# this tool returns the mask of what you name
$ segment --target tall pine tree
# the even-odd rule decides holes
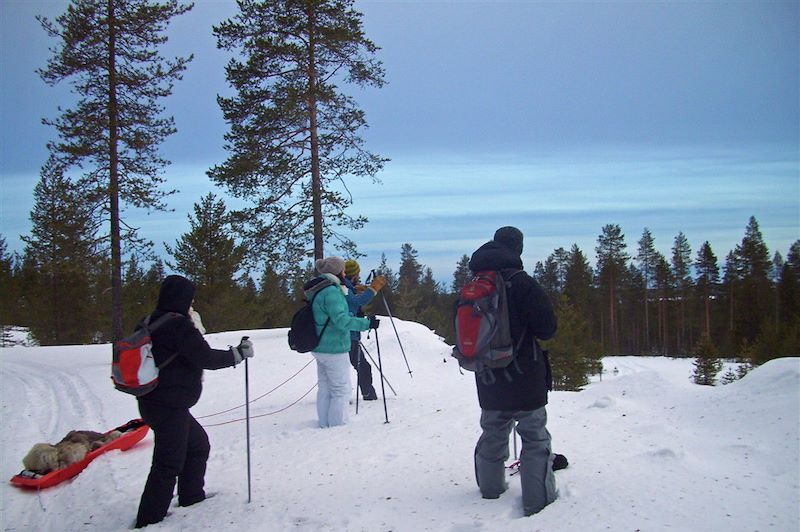
[[[646,353],[650,351],[651,344],[650,337],[649,302],[649,295],[656,265],[656,257],[657,257],[652,234],[648,228],[644,228],[642,235],[638,243],[638,250],[636,258],[639,263],[639,267],[642,275],[643,287],[643,294],[645,346]]]
[[[691,261],[691,248],[687,238],[682,231],[675,237],[672,249],[672,258],[671,263],[675,286],[678,299],[679,317],[679,326],[677,329],[677,351],[682,355],[685,353],[687,345],[691,345],[691,339],[687,337],[688,334],[686,322],[686,316],[687,300],[690,296],[692,284],[690,273]]]
[[[353,0],[238,0],[239,14],[213,28],[219,48],[242,54],[242,59],[232,58],[226,68],[227,79],[237,94],[230,97],[219,97],[218,102],[231,129],[225,136],[229,153],[227,161],[210,169],[208,174],[217,183],[226,187],[230,194],[251,203],[234,217],[238,228],[259,256],[277,264],[297,264],[311,251],[316,259],[322,258],[324,241],[336,237],[349,256],[355,256],[355,243],[334,231],[338,227],[358,230],[366,221],[365,217],[351,217],[345,210],[353,203],[343,182],[348,176],[368,176],[374,179],[386,160],[366,150],[360,133],[367,125],[364,112],[357,107],[355,100],[339,87],[339,83],[380,87],[384,84],[382,64],[373,57],[378,49],[363,33],[360,14],[352,8]]]
[[[94,238],[96,228],[91,207],[82,200],[81,194],[63,174],[61,166],[51,157],[42,169],[40,180],[34,190],[35,203],[30,214],[32,224],[31,235],[22,237],[26,244],[25,255],[37,272],[35,285],[28,295],[32,304],[31,323],[32,331],[41,345],[53,345],[87,343],[93,338],[90,293],[91,281],[90,272],[94,263],[97,249]]]
[[[772,292],[769,277],[772,266],[769,253],[755,217],[751,217],[745,230],[745,234],[738,249],[738,263],[740,268],[741,280],[740,294],[737,300],[736,308],[735,331],[738,339],[744,339],[752,344],[758,335],[762,324],[772,313]]]
[[[158,101],[171,94],[174,81],[178,80],[191,57],[168,60],[159,55],[158,47],[168,40],[164,32],[172,18],[188,11],[192,5],[179,5],[177,1],[155,2],[147,0],[72,0],[66,12],[53,21],[40,17],[40,22],[48,35],[59,40],[46,67],[39,72],[46,83],[53,85],[69,79],[79,99],[73,108],[64,110],[57,119],[44,121],[57,129],[59,140],[48,145],[51,154],[59,158],[65,167],[77,167],[83,171],[81,189],[86,192],[84,199],[94,205],[99,216],[107,217],[109,226],[111,265],[112,337],[118,339],[123,333],[122,300],[122,242],[126,232],[121,216],[123,205],[163,210],[165,192],[159,189],[164,180],[159,173],[169,163],[158,154],[158,146],[175,131],[173,118],[162,117],[163,109]],[[127,237],[134,239],[135,233],[128,232]]]
[[[711,339],[711,309],[712,297],[715,297],[716,287],[719,281],[719,270],[717,259],[708,241],[705,241],[699,250],[694,264],[697,274],[696,285],[703,301],[704,319],[704,325],[703,330],[706,337]]]
[[[627,269],[628,254],[625,250],[627,246],[624,240],[624,235],[620,226],[615,224],[606,224],[598,238],[598,245],[596,249],[597,259],[598,277],[606,297],[608,316],[608,326],[610,346],[610,353],[615,354],[620,353],[620,340],[618,318],[618,306],[619,288]]]
[[[229,224],[229,218],[224,201],[209,193],[194,205],[194,218],[189,216],[190,230],[179,238],[174,248],[167,246],[167,251],[174,259],[174,267],[197,285],[197,291],[195,308],[201,315],[208,332],[223,330],[226,324],[231,323],[229,314],[235,306],[236,298],[235,276],[242,267],[245,255],[245,248],[241,244],[237,244]]]

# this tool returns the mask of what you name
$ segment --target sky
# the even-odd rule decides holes
[[[365,112],[370,128],[363,133],[369,150],[391,159],[379,176],[381,184],[358,178],[346,182],[355,202],[350,213],[367,215],[370,224],[353,236],[363,254],[362,268],[376,267],[382,252],[396,270],[402,243],[412,243],[421,263],[432,268],[437,279],[449,283],[459,257],[473,251],[503,225],[517,225],[526,236],[523,260],[529,269],[559,247],[578,245],[591,260],[603,225],[620,224],[632,255],[645,226],[653,233],[657,249],[668,256],[677,232],[686,234],[694,252],[708,239],[720,261],[741,241],[750,216],[756,216],[770,251],[784,255],[800,234],[800,10],[798,1],[661,2],[408,1],[356,1],[366,35],[379,46],[388,84],[381,88],[349,89]],[[181,191],[167,200],[174,212],[149,214],[130,210],[125,214],[160,251],[189,229],[187,215],[206,192],[224,193],[212,185],[204,172],[226,159],[223,136],[227,130],[216,101],[217,94],[231,94],[222,70],[229,56],[217,48],[210,27],[236,14],[235,2],[198,0],[193,10],[171,23],[165,55],[196,55],[165,105],[179,130],[162,145],[162,154],[173,163],[164,171],[168,187]],[[65,1],[1,0],[0,23],[0,231],[13,251],[23,249],[19,236],[28,232],[33,189],[54,131],[40,123],[70,103],[69,85],[49,87],[34,72],[45,65],[52,43],[33,17],[55,17],[66,9]]]
[[[171,506],[167,518],[147,531],[375,532],[614,531],[791,531],[800,523],[800,439],[800,358],[773,359],[731,384],[710,387],[692,384],[692,358],[605,357],[602,382],[595,376],[583,392],[550,392],[547,411],[553,451],[567,456],[569,467],[554,474],[559,497],[536,516],[523,517],[519,474],[506,476],[510,488],[496,500],[482,500],[474,479],[473,450],[480,433],[480,415],[473,374],[460,374],[446,344],[431,331],[418,323],[395,320],[413,375],[412,379],[391,329],[378,328],[382,368],[390,386],[382,393],[375,363],[372,376],[380,400],[349,405],[347,426],[318,429],[314,388],[317,378],[312,356],[289,351],[285,329],[223,332],[205,336],[211,346],[221,348],[249,335],[256,353],[245,367],[205,371],[203,395],[192,411],[208,433],[211,446],[205,489],[216,496],[189,508]],[[22,459],[35,442],[58,442],[69,430],[107,431],[139,416],[134,398],[114,390],[109,380],[109,344],[80,346],[10,347],[0,349],[0,466],[4,480],[22,471]],[[0,511],[6,531],[130,531],[153,453],[153,433],[127,451],[103,453],[74,479],[41,491],[23,491],[6,482],[0,483]],[[378,346],[374,333],[363,342],[375,360]],[[251,467],[251,503],[247,501],[248,448]],[[250,438],[248,446],[245,402],[250,399]],[[515,447],[510,443],[507,465],[513,461]]]

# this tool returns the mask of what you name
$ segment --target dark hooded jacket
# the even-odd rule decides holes
[[[545,340],[550,338],[556,333],[557,323],[551,302],[538,282],[523,271],[511,277],[513,273],[523,269],[519,252],[494,241],[489,241],[473,253],[469,265],[470,271],[497,270],[511,283],[508,292],[509,319],[512,337],[517,344],[524,337],[514,362],[506,368],[488,370],[492,375],[475,374],[479,403],[482,409],[512,411],[533,410],[547,405],[547,392],[551,385],[550,367],[547,355],[538,345],[537,339]]]
[[[169,311],[180,315],[167,321],[151,333],[153,348],[152,352],[157,366],[159,366],[159,384],[154,390],[138,399],[145,402],[178,408],[189,408],[199,401],[202,390],[202,369],[217,369],[235,365],[233,353],[229,350],[212,349],[190,319],[188,312],[194,297],[195,287],[193,283],[182,276],[170,275],[162,283],[156,310],[150,316],[150,324]],[[173,352],[178,354],[167,366],[161,367]]]

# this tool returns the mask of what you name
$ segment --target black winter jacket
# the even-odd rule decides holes
[[[153,353],[156,365],[160,366],[174,353],[179,353],[169,364],[159,370],[159,383],[153,391],[138,398],[139,401],[176,408],[189,408],[198,402],[202,391],[202,369],[218,369],[235,365],[234,354],[229,350],[220,350],[211,348],[188,316],[188,311],[194,296],[194,284],[181,276],[169,276],[162,284],[157,308],[150,316],[150,324],[167,312],[175,312],[181,315],[168,320],[152,333]]]
[[[506,368],[489,370],[492,377],[476,373],[476,381],[479,403],[482,409],[512,411],[536,409],[547,405],[547,394],[551,384],[550,367],[547,355],[538,345],[537,339],[545,340],[554,336],[558,326],[551,302],[537,281],[523,271],[512,278],[508,290],[509,317],[512,337],[517,344],[525,336],[514,362]],[[474,272],[485,270],[499,270],[507,280],[511,274],[523,268],[520,256],[514,251],[494,241],[489,241],[474,252],[469,263],[469,268]]]

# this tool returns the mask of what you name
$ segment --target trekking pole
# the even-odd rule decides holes
[[[360,343],[361,348],[362,348],[364,353],[365,353],[372,363],[373,365],[377,366],[376,362],[363,344],[364,343]],[[386,383],[395,396],[397,396],[396,392],[386,377],[381,372],[381,377]]]
[[[355,389],[356,389],[356,408],[355,412],[358,416],[359,406],[359,391],[361,363],[362,358],[361,357],[361,345],[359,340],[359,349],[357,359],[356,371],[357,373],[357,381]]]
[[[245,357],[244,361],[245,363],[245,389],[246,401],[245,405],[246,409],[246,435],[247,457],[247,476],[248,498],[248,503],[251,503],[251,465],[250,442],[250,427],[249,404],[249,384],[248,357]],[[248,336],[243,336],[242,341],[250,339]]]
[[[518,459],[517,446],[517,431],[516,424],[513,429],[513,441],[514,455],[514,459],[516,460]]]
[[[413,378],[412,371],[409,364],[401,341],[398,332],[394,323],[393,317],[389,308],[386,298],[382,295],[383,302],[388,315],[394,331],[404,359],[407,366],[408,372],[411,378]]]
[[[385,415],[385,424],[389,423],[384,384],[383,374],[382,369],[381,356],[378,338],[378,332],[375,328],[375,338],[377,351],[379,372],[381,376],[381,385]]]

